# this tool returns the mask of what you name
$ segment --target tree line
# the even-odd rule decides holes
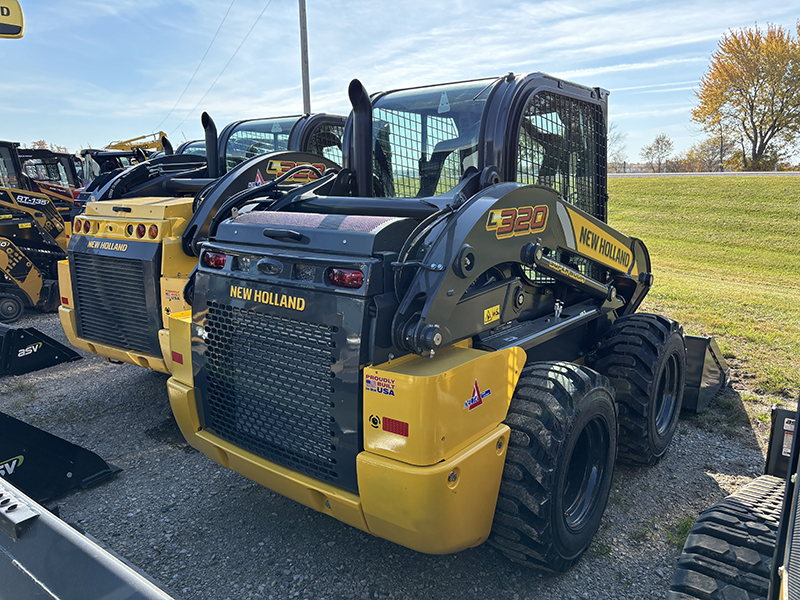
[[[757,26],[729,32],[723,36],[699,85],[696,105],[691,112],[692,119],[706,135],[705,139],[694,144],[685,153],[674,155],[674,143],[665,133],[660,134],[640,151],[640,159],[654,172],[748,171],[786,169],[792,157],[800,148],[800,20],[796,26],[796,37],[782,27],[769,24],[765,31]],[[611,124],[608,135],[608,159],[610,172],[621,172],[626,164],[625,141],[627,136]]]

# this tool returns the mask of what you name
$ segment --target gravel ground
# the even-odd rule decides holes
[[[114,479],[93,489],[74,493],[56,502],[61,516],[148,573],[169,593],[184,600],[265,599],[435,598],[440,599],[639,599],[664,598],[683,543],[680,528],[692,522],[701,511],[762,473],[768,426],[758,423],[753,427],[726,419],[731,405],[741,404],[741,381],[721,394],[728,411],[719,408],[717,399],[704,419],[685,415],[666,457],[653,468],[618,467],[600,532],[575,568],[563,575],[546,574],[517,566],[486,545],[449,556],[423,555],[366,534],[273,493],[207,459],[185,443],[170,413],[166,389],[167,376],[130,365],[113,365],[86,353],[84,359],[22,376],[0,378],[0,410],[92,450],[124,470]],[[33,326],[66,344],[57,315],[30,314],[15,325]]]

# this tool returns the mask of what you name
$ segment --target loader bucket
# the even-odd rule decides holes
[[[143,572],[100,546],[51,513],[20,490],[0,479],[0,578],[3,598],[13,598],[17,600],[57,599],[64,600],[108,599],[131,600],[173,600],[170,596]]]
[[[686,356],[686,384],[683,402],[683,409],[699,413],[703,412],[720,389],[730,383],[730,369],[713,337],[685,336]]]
[[[82,358],[78,353],[34,328],[21,328],[0,324],[0,377],[7,375],[19,375],[66,362]]]
[[[0,476],[39,502],[45,502],[79,488],[87,488],[98,484],[117,474],[121,469],[107,463],[95,453],[0,412]]]

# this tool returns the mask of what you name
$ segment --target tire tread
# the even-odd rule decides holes
[[[769,589],[769,578],[777,536],[785,486],[784,479],[764,475],[704,511],[691,529],[672,580],[666,600],[725,600],[730,597],[751,600],[766,599]]]
[[[526,366],[523,370],[505,422],[511,427],[509,446],[489,543],[504,553],[513,561],[529,566],[555,572],[564,571],[578,560],[579,556],[566,560],[559,556],[553,545],[552,525],[549,521],[550,502],[557,477],[556,466],[558,451],[568,433],[578,400],[597,387],[605,388],[613,396],[613,391],[606,377],[588,368],[570,363],[553,362],[536,363]]]

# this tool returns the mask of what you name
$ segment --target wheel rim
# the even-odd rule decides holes
[[[562,499],[564,510],[564,518],[568,529],[574,533],[580,531],[592,517],[595,509],[601,498],[600,491],[605,479],[609,448],[608,428],[604,420],[596,418],[589,422],[581,433],[573,449],[563,490]]]
[[[18,316],[21,312],[21,308],[18,302],[12,298],[2,298],[0,301],[0,315],[4,320]]]
[[[677,353],[672,353],[668,359],[662,372],[658,385],[656,399],[656,430],[659,436],[663,435],[669,428],[671,424],[678,394],[679,364]]]

